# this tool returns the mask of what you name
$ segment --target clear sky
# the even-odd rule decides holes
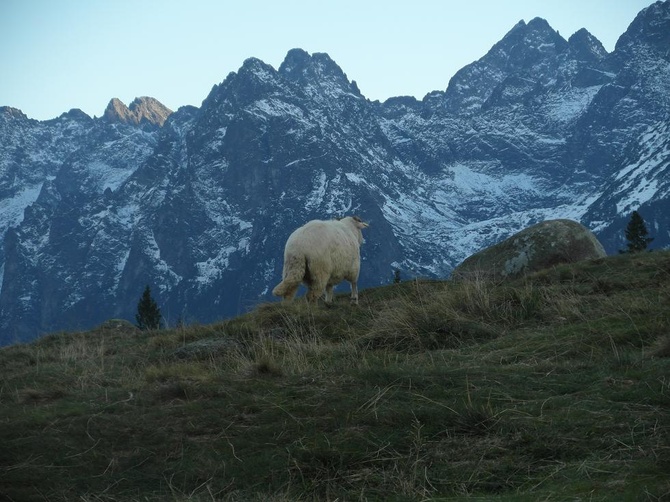
[[[584,26],[610,51],[639,11],[654,2],[645,0],[234,0],[0,0],[0,104],[19,108],[30,117],[41,120],[53,118],[75,107],[100,117],[112,96],[128,104],[137,96],[152,96],[174,110],[183,105],[199,106],[214,85],[221,82],[229,72],[238,70],[247,57],[256,57],[277,68],[291,48],[328,53],[367,98],[383,100],[393,96],[412,95],[420,99],[431,90],[445,90],[454,72],[481,57],[519,21],[542,17],[565,38]]]

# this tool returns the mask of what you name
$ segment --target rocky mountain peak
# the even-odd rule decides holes
[[[295,48],[290,50],[289,50],[284,60],[279,69],[279,72],[283,75],[287,76],[293,74],[303,72],[306,67],[310,64],[311,58],[310,54],[304,50],[299,48]]]
[[[103,118],[111,122],[118,122],[137,125],[146,124],[157,126],[162,126],[172,112],[172,111],[154,98],[145,96],[137,98],[128,107],[122,101],[117,98],[112,98],[105,110]]]
[[[348,77],[340,67],[325,53],[314,53],[311,55],[307,52],[301,49],[293,49],[288,52],[286,57],[279,69],[279,73],[285,78],[291,81],[298,83],[304,87],[317,84],[322,88],[328,86],[332,91],[352,93],[360,96],[360,92],[355,84],[349,81]]]
[[[243,64],[239,71],[239,74],[252,74],[262,78],[267,75],[273,75],[277,72],[272,66],[255,57],[251,57],[246,59]]]
[[[0,109],[0,115],[12,119],[22,119],[26,120],[29,118],[19,109],[8,106],[2,106]]]
[[[202,105],[203,113],[209,116],[210,113],[228,113],[219,109],[222,105],[228,112],[234,108],[244,107],[264,96],[278,92],[281,85],[281,80],[278,76],[277,71],[270,65],[257,58],[252,57],[245,60],[238,71],[229,73],[225,80],[214,87]]]
[[[590,62],[596,62],[601,60],[607,56],[607,52],[600,41],[584,28],[582,28],[573,34],[568,40],[569,49],[575,58],[581,61]]]
[[[87,122],[93,119],[87,114],[80,109],[74,108],[64,113],[58,118],[67,119],[75,121]]]
[[[110,121],[115,121],[126,122],[130,121],[130,111],[126,105],[122,101],[117,98],[112,98],[108,104],[104,112],[103,117]]]
[[[442,104],[449,113],[476,113],[492,95],[495,90],[511,76],[516,82],[513,87],[526,87],[513,92],[518,96],[527,95],[532,91],[535,82],[549,82],[555,79],[560,63],[560,58],[568,48],[568,42],[543,19],[536,17],[527,23],[521,20],[497,43],[483,57],[458,71],[451,80],[443,99],[438,96],[437,105]],[[489,101],[490,106],[494,101]]]
[[[346,76],[339,66],[330,57],[327,53],[313,53],[312,55],[301,49],[292,49],[287,55],[279,70],[284,75],[294,74],[299,71],[304,74],[309,73],[316,73],[320,75],[328,75],[340,78],[346,78]]]
[[[553,36],[555,32],[548,22],[544,18],[536,17],[528,21],[527,28],[530,30],[539,32],[543,32],[549,35],[549,36]]]
[[[150,123],[162,126],[173,111],[169,109],[153,97],[143,97],[135,98],[129,107],[130,111],[138,118],[138,123],[145,119]]]
[[[642,10],[636,17],[630,25],[625,33],[618,39],[615,50],[617,52],[631,52],[636,46],[645,46],[650,48],[666,60],[670,62],[670,1],[666,0],[657,2]]]
[[[548,42],[554,42],[557,36],[561,38],[559,34],[553,29],[545,19],[539,17],[535,17],[527,23],[522,19],[516,24],[510,30],[493,48],[497,46],[510,46],[522,43],[526,45],[532,45],[539,41]]]
[[[510,66],[516,68],[527,68],[540,58],[552,57],[551,55],[563,52],[567,47],[567,41],[542,18],[536,17],[526,24],[522,21],[518,23],[491,50],[488,55],[500,58],[505,66]]]

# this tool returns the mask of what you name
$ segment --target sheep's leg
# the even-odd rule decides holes
[[[325,302],[328,303],[332,303],[333,301],[334,296],[333,291],[334,285],[328,285],[326,286],[325,297]]]
[[[352,281],[351,284],[351,303],[357,305],[358,305],[358,296],[357,281]]]
[[[317,277],[312,276],[312,281],[309,287],[306,297],[308,302],[317,302],[319,298],[323,295],[327,285],[327,278],[323,278]]]
[[[307,301],[311,303],[316,303],[322,295],[324,290],[320,289],[320,290],[314,288],[310,288],[307,293],[306,296]]]

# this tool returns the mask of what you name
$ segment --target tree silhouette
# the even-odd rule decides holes
[[[137,325],[140,330],[153,330],[160,329],[162,316],[161,315],[160,309],[155,301],[152,297],[150,287],[147,285],[138,303],[136,317]]]
[[[654,239],[647,237],[648,233],[645,223],[641,215],[637,211],[633,211],[630,220],[625,229],[625,235],[628,242],[627,245],[627,249],[622,251],[625,253],[634,253],[646,250],[648,246]]]

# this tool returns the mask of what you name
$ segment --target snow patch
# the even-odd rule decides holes
[[[618,214],[624,214],[630,212],[655,196],[659,188],[658,181],[654,179],[650,180],[643,178],[636,186],[631,188],[627,193],[627,195],[619,200],[616,205]]]
[[[583,88],[573,88],[569,91],[554,94],[549,96],[543,106],[546,113],[551,119],[562,124],[567,124],[575,120],[582,115],[602,86],[602,85]]]
[[[299,107],[275,98],[269,98],[256,101],[248,108],[249,112],[260,117],[282,117],[291,116],[300,120],[304,119],[304,113]]]
[[[103,191],[109,188],[114,191],[133,174],[136,169],[135,164],[131,167],[113,167],[101,161],[97,161],[89,164],[87,167],[90,177],[100,191]]]
[[[641,135],[638,141],[641,148],[640,156],[637,161],[626,166],[614,177],[617,187],[615,193],[620,197],[616,204],[617,214],[627,214],[649,200],[662,194],[664,189],[667,185],[665,182],[670,161],[670,133],[666,124],[656,125],[651,127]]]
[[[160,249],[155,239],[154,233],[150,231],[147,237],[147,245],[145,251],[147,255],[153,263],[154,270],[156,270],[163,278],[159,285],[161,293],[165,293],[180,282],[182,281],[183,277],[174,272],[166,261],[162,259]]]
[[[305,208],[309,210],[314,209],[320,205],[324,198],[328,184],[327,177],[325,172],[321,171],[317,176],[314,182],[314,187],[310,193],[307,197],[305,203]]]
[[[511,194],[521,192],[536,192],[536,183],[533,177],[522,173],[510,174],[499,176],[494,176],[473,170],[472,168],[463,164],[456,164],[449,167],[449,171],[453,174],[453,179],[450,184],[457,190],[464,194],[479,194],[484,193],[503,198],[510,197]]]
[[[7,228],[19,225],[24,220],[24,213],[25,209],[36,201],[42,188],[43,183],[28,186],[19,191],[14,195],[4,199],[0,200],[0,221],[2,225],[2,235]]]

